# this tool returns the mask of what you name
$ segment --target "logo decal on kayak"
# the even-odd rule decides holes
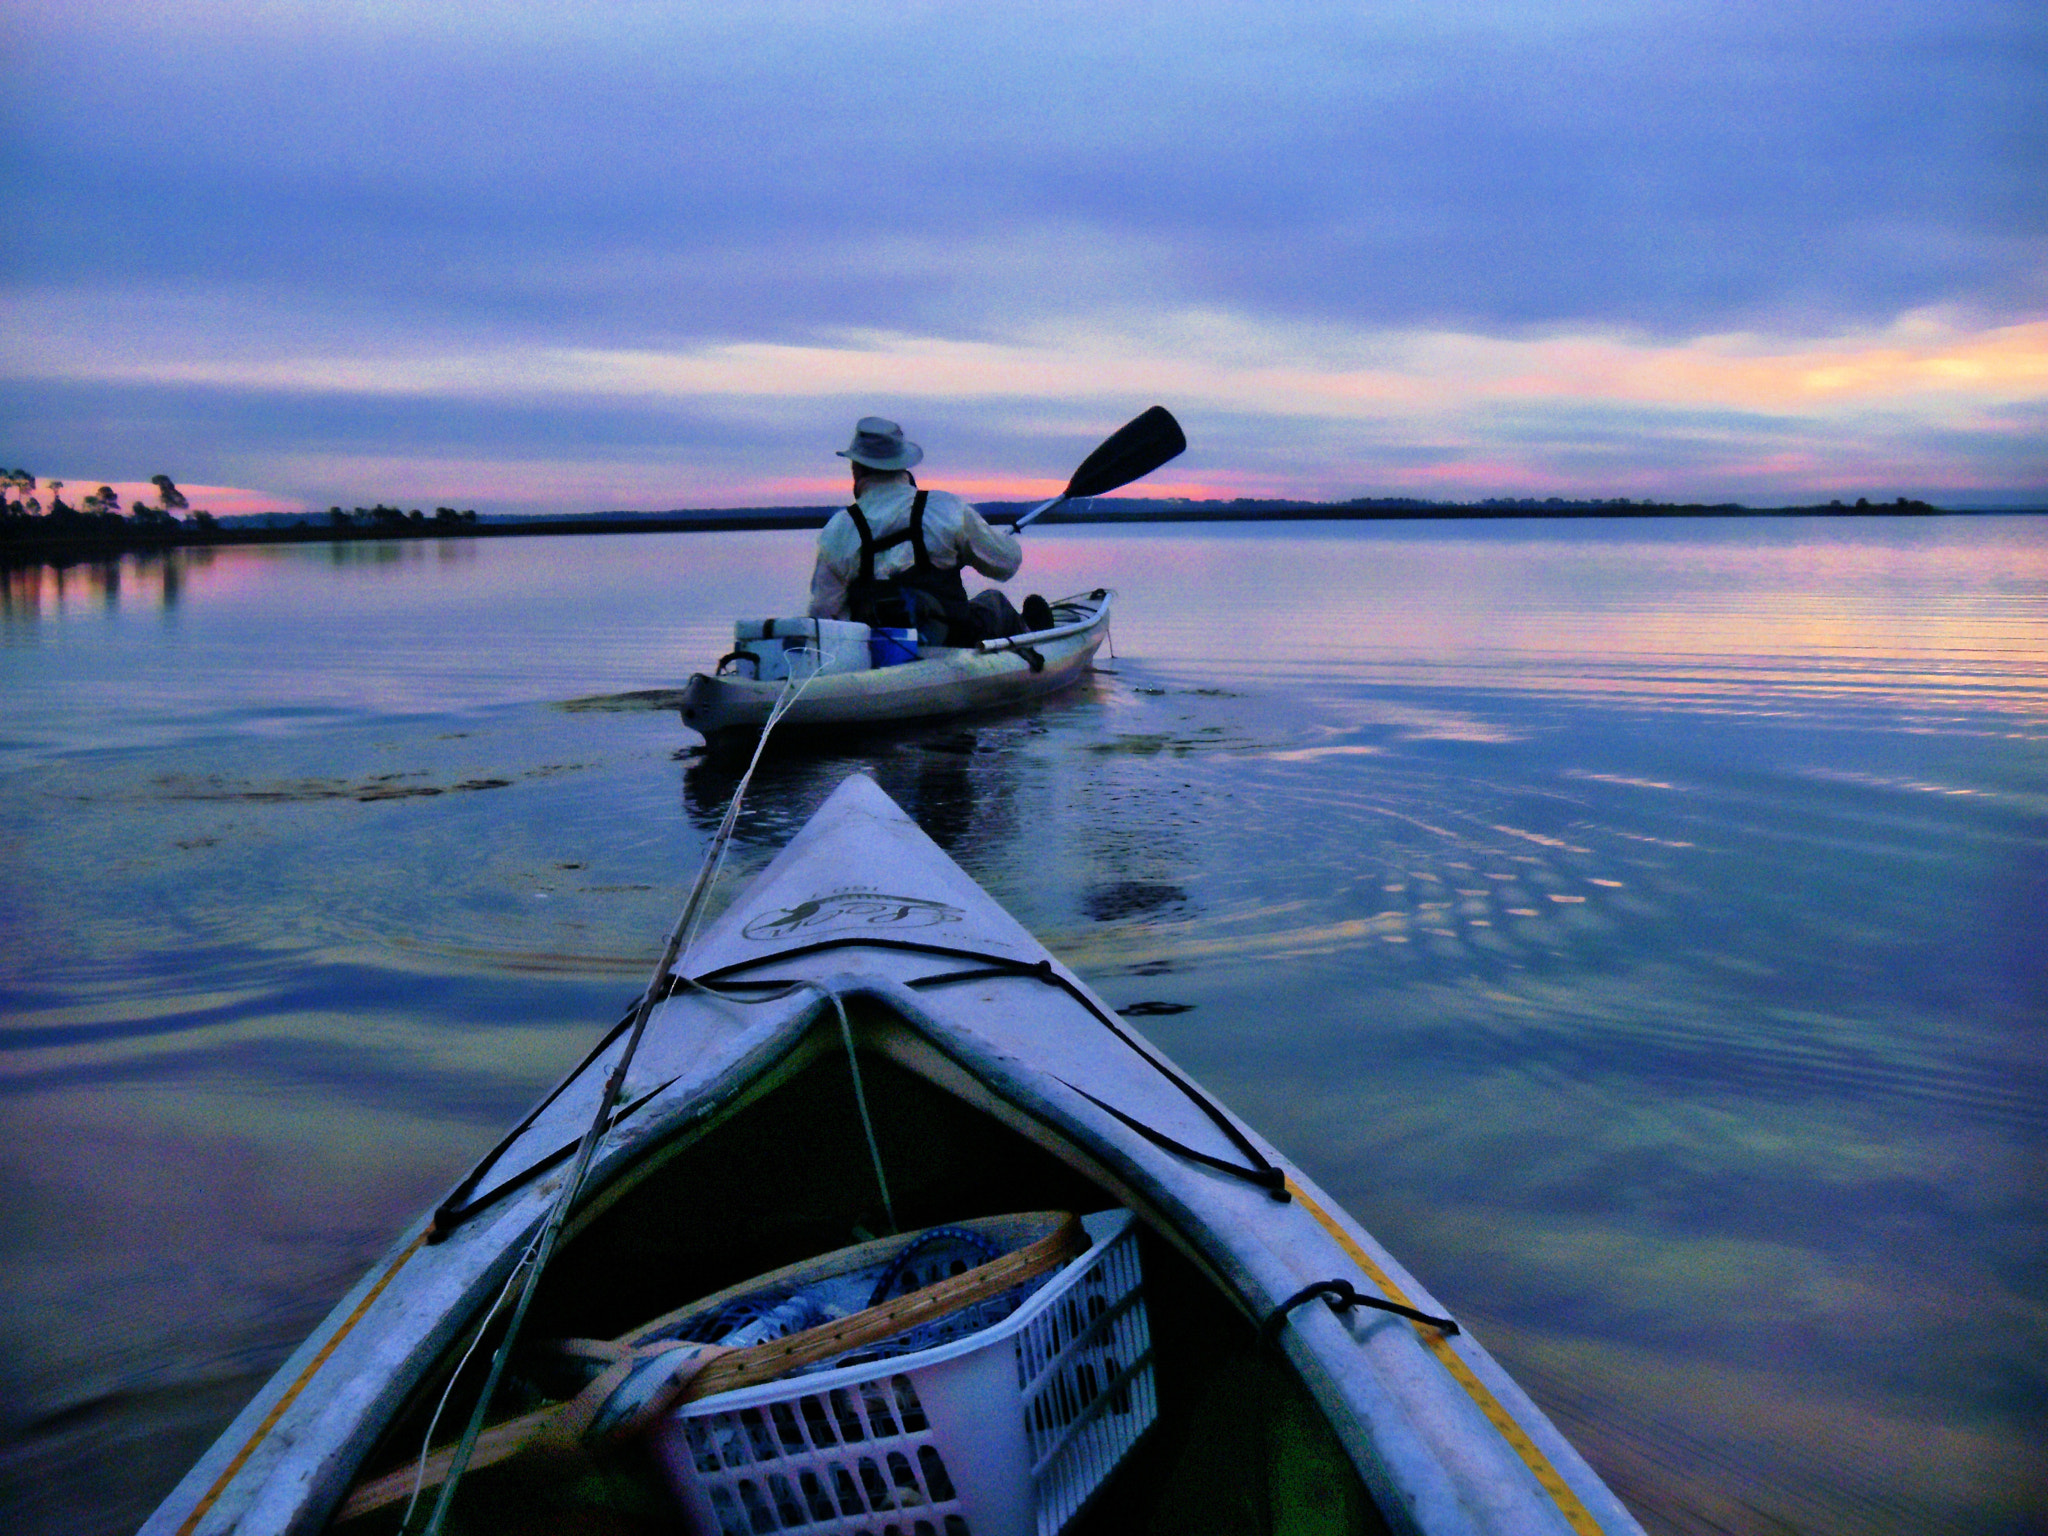
[[[874,891],[848,891],[804,901],[795,906],[764,913],[751,920],[741,931],[746,938],[757,940],[781,939],[796,934],[813,935],[832,930],[872,928],[916,929],[963,921],[964,910],[954,905],[913,897],[898,896]]]

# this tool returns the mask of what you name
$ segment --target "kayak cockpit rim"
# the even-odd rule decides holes
[[[815,941],[706,973],[697,984],[706,986],[715,980],[732,987],[737,974],[777,962],[837,949],[876,949],[979,961],[977,968],[912,978],[902,985],[913,990],[1000,977],[1034,980],[1058,989],[1108,1031],[1126,1049],[1196,1106],[1233,1146],[1242,1161],[1217,1158],[1167,1136],[1073,1083],[1062,1084],[1163,1149],[1250,1183],[1284,1204],[1289,1199],[1284,1172],[1265,1155],[1247,1130],[1222,1105],[1136,1037],[1083,986],[1048,956],[1031,962],[998,953],[867,934],[856,934]],[[794,984],[758,982],[761,986]]]
[[[1078,620],[1012,636],[981,640],[975,648],[986,653],[1051,642],[1080,634],[1106,620],[1116,595],[1115,589],[1099,588],[1087,593],[1065,598],[1048,605],[1052,610],[1084,609],[1087,615]],[[1085,610],[1086,604],[1092,602],[1097,605],[1093,610]]]
[[[1033,1143],[1103,1190],[1105,1196],[1140,1213],[1149,1226],[1199,1264],[1254,1321],[1261,1320],[1242,1299],[1242,1289],[1214,1271],[1211,1260],[1182,1237],[1188,1214],[1165,1212],[1115,1168],[1115,1137],[1087,1138],[1070,1106],[1019,1102],[1020,1090],[1036,1090],[1038,1078],[1018,1078],[1007,1097],[989,1086],[1001,1060],[968,1060],[959,1040],[917,998],[915,988],[1000,976],[1041,980],[1085,1002],[1088,996],[1048,966],[1009,962],[969,971],[944,972],[899,983],[866,972],[819,978],[796,987],[785,981],[756,982],[790,994],[776,999],[794,1010],[723,1078],[737,1086],[723,1095],[695,1092],[665,1120],[661,1100],[675,1085],[666,1082],[619,1107],[613,1128],[645,1112],[654,1143],[629,1147],[630,1161],[610,1169],[617,1156],[601,1154],[588,1189],[569,1217],[562,1238],[571,1241],[633,1189],[724,1123],[767,1098],[819,1059],[844,1052],[835,1028],[826,1027],[836,999],[846,1010],[854,1039]],[[436,1215],[440,1236],[543,1176],[574,1151],[570,1141],[451,1209],[446,1201]],[[720,992],[748,984],[733,971],[759,969],[835,946],[828,942],[775,952],[703,977],[701,986],[672,979],[669,997],[685,991],[734,1003]],[[1101,1019],[1126,1047],[1225,1124],[1229,1114],[1156,1058],[1112,1019]],[[1246,1141],[1259,1165],[1224,1169],[1220,1160],[1196,1153],[1196,1161],[1264,1188],[1265,1159]],[[1110,1105],[1072,1084],[1059,1084],[1130,1129],[1135,1125]],[[899,941],[902,947],[992,962],[1001,957]],[[600,1048],[570,1082],[584,1078],[602,1057]],[[482,1173],[508,1147],[509,1140],[478,1166]],[[478,1180],[472,1174],[457,1190],[474,1191]],[[1166,1140],[1162,1151],[1193,1151]]]
[[[1171,1199],[1163,1203],[1112,1164],[1113,1132],[1096,1147],[989,1084],[984,1065],[956,1057],[941,1033],[922,1028],[916,999],[870,976],[825,979],[846,1004],[851,1036],[867,1073],[886,1063],[931,1094],[956,1102],[966,1120],[989,1127],[979,1137],[998,1137],[1068,1171],[1061,1192],[1077,1210],[1128,1209],[1144,1230],[1179,1254],[1199,1282],[1255,1336],[1259,1317],[1246,1303],[1247,1277],[1233,1275],[1186,1235],[1201,1230]],[[713,1144],[721,1132],[752,1119],[756,1128],[788,1123],[788,1111],[772,1108],[775,1098],[810,1077],[801,1103],[813,1102],[822,1084],[828,1094],[846,1092],[843,1045],[827,998],[813,993],[775,1034],[780,1045],[771,1063],[756,1065],[739,1091],[722,1097],[704,1112],[662,1127],[613,1168],[594,1167],[590,1188],[570,1218],[535,1310],[550,1317],[536,1333],[557,1334],[565,1295],[572,1312],[590,1304],[592,1273],[608,1273],[617,1235],[639,1229],[643,1213],[627,1204],[639,1195],[665,1210],[673,1197],[661,1184],[694,1184],[729,1151]],[[357,1481],[373,1478],[419,1446],[406,1441],[480,1337],[487,1341],[495,1321],[486,1307],[478,1305],[413,1377],[378,1447],[365,1446],[354,1473]],[[890,1129],[900,1138],[904,1127],[900,1103]],[[839,1178],[854,1181],[852,1152]],[[694,1153],[712,1160],[693,1168],[686,1160]],[[632,1321],[660,1315],[651,1309]]]

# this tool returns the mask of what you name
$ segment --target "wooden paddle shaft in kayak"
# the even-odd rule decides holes
[[[666,1339],[640,1346],[593,1346],[612,1355],[612,1363],[574,1398],[493,1426],[478,1436],[468,1468],[484,1468],[526,1452],[574,1453],[595,1424],[600,1441],[633,1433],[678,1404],[773,1380],[790,1372],[884,1340],[951,1315],[1056,1269],[1086,1250],[1089,1240],[1080,1222],[1070,1213],[1060,1213],[1052,1230],[1034,1242],[971,1269],[825,1324],[740,1349],[701,1349],[680,1366],[666,1387],[623,1419],[605,1412],[607,1400],[630,1380],[636,1369],[690,1346],[686,1340]],[[457,1448],[451,1444],[429,1453],[421,1464],[405,1466],[354,1487],[336,1518],[345,1522],[443,1484],[454,1464]]]

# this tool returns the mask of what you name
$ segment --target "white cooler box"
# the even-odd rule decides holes
[[[736,621],[734,652],[720,664],[721,674],[733,670],[745,677],[751,662],[753,676],[761,681],[778,680],[793,676],[800,679],[817,672],[851,672],[871,669],[869,625],[857,622],[799,617]]]

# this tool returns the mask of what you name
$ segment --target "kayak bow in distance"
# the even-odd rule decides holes
[[[801,695],[781,718],[792,726],[856,727],[1000,708],[1062,690],[1083,676],[1105,636],[1113,592],[1100,589],[1052,604],[1054,624],[1035,632],[958,648],[919,646],[913,631],[872,631],[852,623],[799,618],[743,622],[736,626],[735,647],[710,674],[695,674],[686,685],[681,710],[683,722],[712,741],[758,733],[775,711],[792,667],[808,675]],[[1183,452],[1188,444],[1180,424],[1165,407],[1153,405],[1109,435],[1077,467],[1061,494],[1029,510],[1011,526],[1015,534],[1072,499],[1097,496],[1142,478]],[[798,658],[808,641],[809,661]]]
[[[779,720],[777,729],[813,727],[857,728],[1004,708],[1064,690],[1084,678],[1108,633],[1114,591],[1100,588],[1051,603],[1053,625],[1038,631],[961,647],[919,646],[905,639],[878,639],[862,624],[832,624],[830,634],[818,633],[826,621],[796,619],[771,621],[782,634],[747,639],[710,674],[694,674],[684,688],[680,712],[683,723],[713,741],[759,733],[790,684],[789,671],[796,670],[801,691]],[[873,665],[882,649],[914,648],[911,659]]]

